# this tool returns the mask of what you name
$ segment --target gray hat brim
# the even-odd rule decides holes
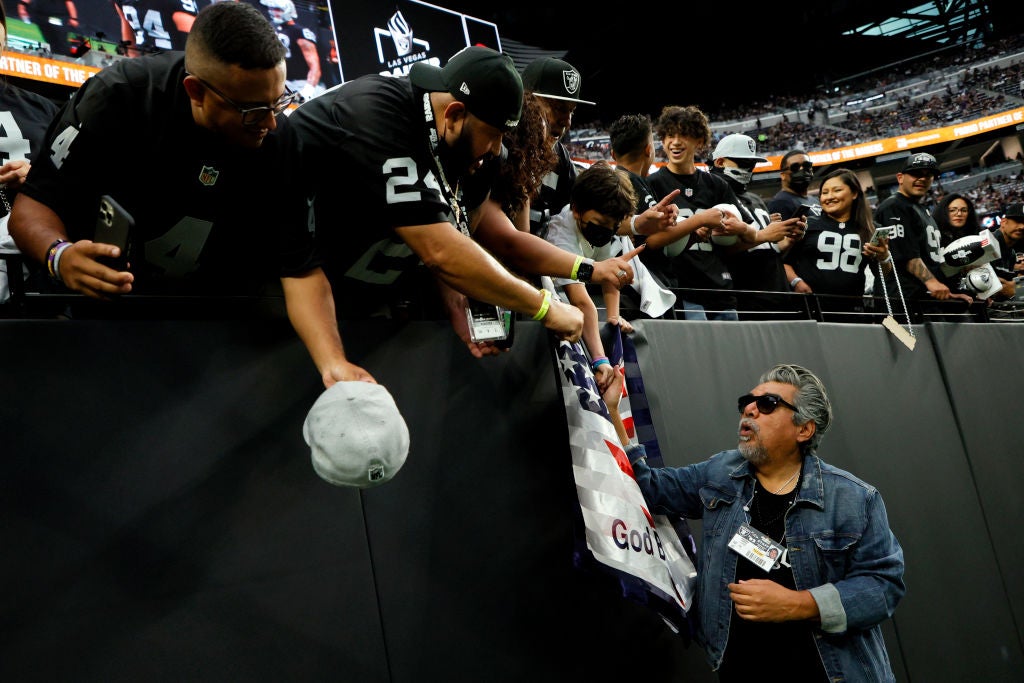
[[[595,105],[595,102],[574,98],[541,93],[537,92],[533,92],[534,96],[550,99],[554,99],[590,105]]]

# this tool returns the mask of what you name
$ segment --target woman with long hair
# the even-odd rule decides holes
[[[819,192],[820,209],[815,207],[808,219],[804,238],[794,243],[784,260],[792,267],[797,279],[807,286],[800,291],[828,296],[818,299],[823,309],[841,312],[864,312],[863,298],[866,292],[866,272],[871,262],[875,262],[872,272],[875,278],[879,277],[878,267],[883,268],[886,273],[891,271],[892,263],[889,257],[888,238],[881,238],[876,245],[871,243],[875,229],[870,206],[856,173],[841,167],[823,177]]]

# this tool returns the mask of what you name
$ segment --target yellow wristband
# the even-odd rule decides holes
[[[533,315],[532,319],[536,321],[540,321],[544,319],[549,310],[551,301],[551,294],[550,290],[542,289],[541,292],[543,296],[543,301],[538,311]]]
[[[577,279],[578,271],[579,266],[583,263],[584,259],[583,255],[577,255],[575,262],[570,274],[570,279],[575,280]]]

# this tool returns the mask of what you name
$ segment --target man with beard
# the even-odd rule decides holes
[[[809,196],[809,190],[813,175],[813,163],[806,151],[795,149],[785,153],[780,163],[780,174],[781,188],[779,192],[767,202],[767,206],[770,213],[779,213],[782,219],[792,218],[802,204],[818,205],[817,199]]]
[[[763,679],[767,667],[783,667],[788,681],[850,680],[888,682],[895,681],[879,624],[892,616],[905,591],[903,550],[889,527],[885,505],[878,490],[851,474],[822,461],[815,452],[832,419],[832,407],[821,380],[805,367],[780,363],[762,375],[757,386],[739,398],[738,447],[686,467],[649,467],[643,445],[626,448],[636,479],[653,514],[677,515],[702,521],[703,534],[696,599],[697,638],[722,683]],[[603,395],[606,402],[616,403],[615,382]]]
[[[743,220],[758,229],[752,242],[738,242],[734,249],[726,252],[724,258],[737,290],[764,292],[789,292],[789,283],[782,258],[794,241],[802,236],[805,225],[804,219],[797,217],[774,221],[763,199],[759,195],[745,190],[752,179],[754,166],[767,160],[757,155],[755,141],[746,135],[736,133],[724,136],[713,151],[710,172],[725,179],[736,195]],[[794,304],[784,296],[763,294],[746,296],[738,302],[743,311],[777,312],[791,310]],[[741,318],[754,319],[745,313]]]
[[[309,195],[295,207],[314,206],[317,240],[321,243],[340,318],[449,318],[475,357],[500,353],[493,343],[473,341],[466,316],[467,297],[539,320],[560,337],[575,342],[581,335],[583,318],[579,310],[558,301],[509,272],[498,259],[517,272],[557,275],[586,281],[607,270],[606,277],[621,285],[632,281],[632,269],[625,261],[604,268],[578,263],[576,257],[514,227],[496,202],[486,202],[502,148],[502,134],[518,125],[523,103],[522,81],[509,57],[487,47],[471,46],[455,54],[443,68],[420,61],[413,65],[408,77],[362,76],[301,105],[289,118],[289,127],[303,151],[301,168]]]
[[[941,254],[941,235],[935,221],[922,204],[939,170],[937,159],[929,153],[916,153],[907,157],[902,169],[896,176],[898,190],[878,204],[873,218],[878,225],[892,227],[889,244],[903,298],[917,302],[922,311],[933,313],[950,309],[928,304],[930,300],[941,301],[957,298],[971,303],[972,299],[968,294],[952,292],[947,285],[935,276],[944,260]],[[898,298],[891,275],[886,279],[888,296]],[[881,295],[880,288],[876,286],[875,295]]]

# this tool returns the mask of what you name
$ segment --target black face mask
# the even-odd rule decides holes
[[[799,170],[790,172],[790,186],[795,190],[802,193],[808,189],[813,178],[813,172],[810,170],[801,169]]]
[[[734,193],[741,194],[746,191],[746,184],[742,184],[728,174],[724,168],[716,166],[712,166],[710,169],[710,173],[717,175],[723,178],[727,181]],[[732,170],[739,170],[737,169],[729,169]]]
[[[601,247],[609,244],[616,231],[591,222],[584,224],[580,231],[584,238],[594,247]]]

